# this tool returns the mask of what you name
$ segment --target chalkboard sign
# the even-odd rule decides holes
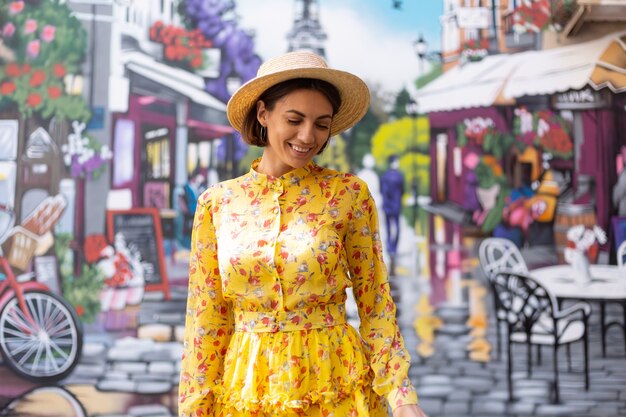
[[[113,243],[116,234],[121,233],[125,239],[127,246],[135,246],[141,255],[141,261],[148,266],[144,269],[145,291],[162,291],[166,298],[169,299],[169,289],[165,264],[162,232],[159,213],[156,208],[134,208],[126,210],[107,210],[107,235],[109,242]]]

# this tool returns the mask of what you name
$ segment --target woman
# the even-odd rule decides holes
[[[265,147],[261,158],[253,162],[249,174],[214,185],[200,196],[193,230],[185,342],[180,385],[180,416],[388,416],[386,398],[396,417],[423,416],[408,375],[410,359],[399,332],[382,256],[375,205],[364,183],[355,176],[321,168],[311,160],[325,148],[331,137],[349,128],[364,116],[369,104],[369,92],[364,82],[352,74],[328,68],[323,59],[313,53],[298,51],[275,58],[261,65],[256,78],[243,85],[232,97],[227,106],[228,119],[249,144]],[[361,319],[360,334],[345,321],[346,288],[352,286]]]

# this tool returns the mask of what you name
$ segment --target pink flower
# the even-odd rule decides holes
[[[9,22],[4,27],[2,31],[2,36],[6,38],[11,37],[15,32],[15,26],[13,23]]]
[[[55,26],[49,25],[45,25],[42,31],[41,38],[42,40],[46,42],[50,42],[54,40],[55,36],[56,29]]]
[[[33,41],[28,42],[26,50],[29,57],[35,58],[39,55],[40,49],[40,41],[38,40],[33,40]]]
[[[33,19],[27,19],[24,25],[24,34],[29,34],[35,32],[37,29],[37,21]]]
[[[14,15],[20,13],[24,8],[24,2],[22,1],[15,1],[10,4],[9,9],[9,13],[10,15]]]

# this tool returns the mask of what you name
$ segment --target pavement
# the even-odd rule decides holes
[[[392,293],[398,308],[398,322],[412,359],[409,374],[419,394],[421,406],[430,417],[485,416],[533,417],[546,416],[591,417],[598,416],[609,417],[626,416],[626,359],[623,335],[618,327],[609,330],[607,356],[601,355],[598,315],[592,313],[590,337],[590,389],[585,391],[582,369],[582,347],[575,344],[571,350],[571,370],[567,367],[566,348],[559,351],[559,375],[561,382],[561,403],[553,404],[551,350],[544,347],[539,365],[534,351],[533,375],[526,375],[526,346],[514,346],[513,373],[515,401],[508,401],[506,356],[496,356],[496,339],[491,300],[479,270],[473,248],[466,248],[459,279],[445,284],[448,300],[435,305],[431,304],[433,283],[421,267],[428,256],[416,256],[419,241],[413,238],[410,229],[404,223],[401,235],[401,250],[396,261],[397,275],[390,277]],[[108,328],[88,326],[82,360],[73,373],[62,384],[83,406],[85,413],[59,414],[68,417],[85,415],[103,417],[168,417],[176,415],[176,404],[186,292],[184,285],[171,285],[171,300],[165,300],[157,295],[148,295],[139,308],[121,313],[110,313],[104,323]],[[10,410],[32,416],[47,415],[41,405],[44,397],[38,396],[36,389],[0,414],[11,415]],[[552,261],[549,251],[536,249],[525,254],[531,263],[548,263]],[[351,298],[347,307],[351,324],[358,326],[354,302]],[[609,308],[608,314],[621,317],[621,309]],[[185,265],[174,265],[179,273],[184,273]]]

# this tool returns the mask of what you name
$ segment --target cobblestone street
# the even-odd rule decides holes
[[[474,259],[467,260],[454,297],[436,306],[429,305],[431,287],[429,279],[405,275],[410,269],[407,264],[416,259],[406,253],[398,262],[399,275],[391,278],[392,291],[398,307],[398,320],[408,349],[412,356],[410,375],[418,391],[422,406],[430,417],[483,416],[573,416],[577,417],[592,416],[615,417],[626,415],[626,361],[623,336],[619,327],[609,329],[606,358],[602,358],[598,314],[592,314],[590,336],[590,390],[585,392],[582,368],[582,348],[580,342],[572,346],[572,371],[567,368],[567,349],[559,350],[561,404],[553,404],[551,349],[543,348],[540,365],[533,350],[533,377],[526,375],[526,346],[514,345],[514,402],[508,402],[506,355],[498,360],[490,295],[484,287]],[[81,403],[86,415],[104,417],[167,417],[176,415],[177,386],[180,360],[186,288],[179,286],[173,288],[171,301],[146,298],[128,325],[138,325],[138,331],[99,332],[92,328],[87,329],[82,360],[73,373],[62,385]],[[81,414],[49,414],[41,410],[41,394],[36,390],[15,402],[10,410],[5,410],[5,415],[17,414],[37,416],[81,416]],[[109,319],[118,325],[122,318],[112,315]],[[609,309],[609,314],[621,314],[620,309]],[[352,316],[351,324],[358,326],[358,319]],[[348,308],[349,314],[354,315],[355,309],[353,305]],[[10,374],[3,366],[0,373]]]

